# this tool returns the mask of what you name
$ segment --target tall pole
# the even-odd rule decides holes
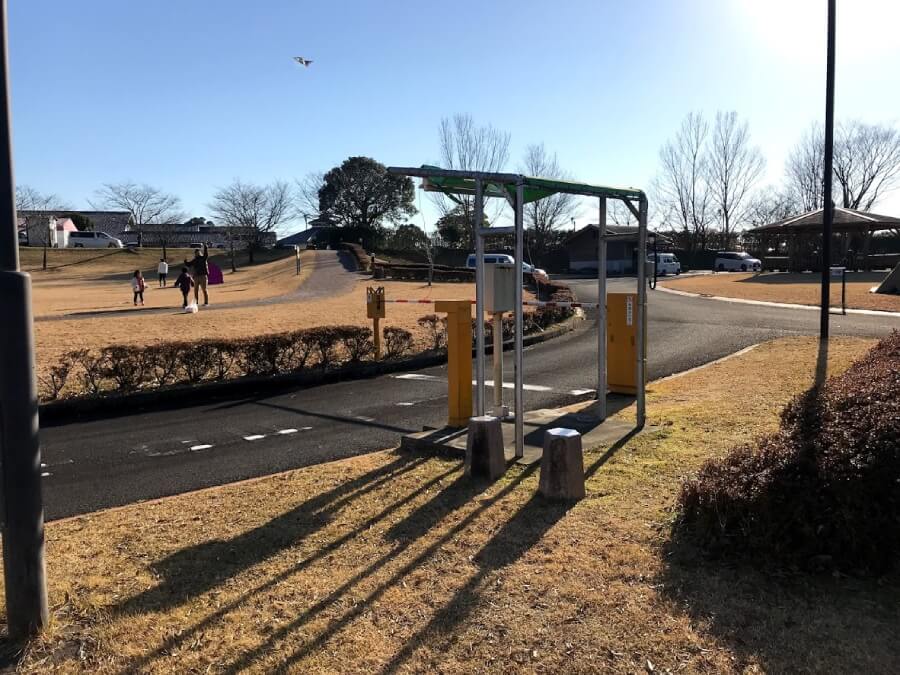
[[[606,395],[607,391],[607,312],[606,297],[607,283],[606,272],[607,244],[606,240],[607,222],[607,200],[602,196],[599,200],[598,223],[598,313],[597,317],[598,325],[598,357],[597,386],[598,414],[601,420],[605,420],[607,413]]]
[[[475,414],[482,417],[485,413],[485,347],[484,316],[484,236],[482,232],[483,224],[483,181],[479,178],[475,178],[475,185],[474,224],[473,232],[475,236],[476,254],[475,280],[476,284],[476,382],[475,395]],[[495,388],[503,385],[494,382]],[[496,352],[492,358],[497,358]]]
[[[0,81],[0,235],[0,302],[4,315],[0,327],[0,428],[0,471],[2,475],[2,537],[7,619],[10,637],[17,641],[33,636],[46,625],[48,617],[44,554],[43,508],[42,504],[37,393],[34,369],[33,327],[30,276],[19,271],[18,244],[14,190],[7,57],[7,1],[0,0],[0,59],[2,66]],[[8,220],[7,225],[2,224],[3,212]]]
[[[524,181],[519,177],[516,187],[515,212],[514,216],[515,230],[515,300],[514,315],[515,319],[514,352],[515,373],[514,424],[515,456],[521,459],[524,455],[524,374],[523,351],[523,329],[524,323],[523,304],[523,259],[524,221],[523,217],[524,197]]]
[[[832,185],[833,163],[834,92],[835,66],[835,10],[836,0],[828,0],[827,56],[826,75],[825,145],[824,150],[823,213],[822,263],[820,333],[820,340],[827,340],[829,336],[830,280],[831,250],[831,241],[833,221]]]

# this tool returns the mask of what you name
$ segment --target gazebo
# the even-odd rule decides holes
[[[780,221],[745,231],[747,247],[761,255],[765,267],[801,271],[808,269],[821,270],[821,245],[824,209],[820,208],[800,215],[790,217]],[[879,264],[878,257],[870,254],[872,236],[877,232],[900,228],[900,218],[835,206],[833,218],[832,264],[844,261],[851,267],[861,266],[866,269],[891,265],[887,259],[884,265]],[[892,259],[897,256],[883,256]]]

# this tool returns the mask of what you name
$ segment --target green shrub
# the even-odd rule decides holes
[[[895,565],[900,555],[900,333],[894,332],[844,373],[793,399],[783,412],[778,432],[737,448],[722,458],[708,461],[695,476],[684,483],[679,496],[680,513],[675,534],[689,536],[714,553],[743,555],[758,561],[810,568],[830,567],[881,572]]]

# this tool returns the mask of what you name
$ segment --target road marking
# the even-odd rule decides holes
[[[298,429],[292,428],[288,428],[290,429],[283,429],[278,431],[277,433],[281,435],[286,435],[293,434],[298,432]]]
[[[544,392],[553,391],[553,388],[548,386],[540,385],[523,384],[523,390],[529,391]],[[507,389],[514,389],[514,382],[502,382],[502,388]],[[493,380],[485,380],[485,386],[490,387],[494,386]],[[478,384],[474,379],[472,382],[473,385]]]
[[[256,434],[252,435],[244,436],[244,440],[249,441],[255,441],[260,440],[265,438],[267,436],[264,434]]]
[[[375,420],[374,418],[365,416],[355,416],[355,419],[366,422],[374,422]]]
[[[591,388],[587,388],[585,389],[573,389],[568,392],[570,395],[577,396],[588,394],[596,393],[596,390]]]
[[[416,404],[416,402],[399,402],[395,405],[400,406],[412,406]]]
[[[47,477],[51,476],[51,473],[49,472],[42,472],[41,475],[43,477]]]
[[[407,374],[395,375],[390,376],[396,379],[415,380],[420,380],[429,381],[440,380],[445,379],[438,376],[424,374],[414,373],[405,373]]]
[[[209,449],[213,447],[213,445],[211,444],[200,444],[198,445],[194,445],[190,447],[191,452],[192,451],[197,451]]]

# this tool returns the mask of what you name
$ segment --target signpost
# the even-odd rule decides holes
[[[831,266],[830,269],[830,274],[832,279],[837,278],[841,278],[841,305],[842,315],[846,315],[846,267]]]

